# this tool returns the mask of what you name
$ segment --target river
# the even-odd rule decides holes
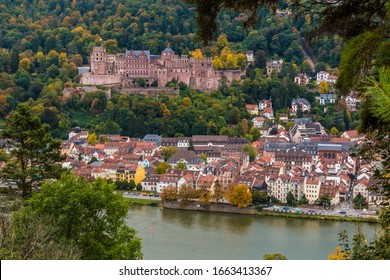
[[[264,217],[249,215],[197,212],[165,209],[161,211],[158,207],[134,206],[129,209],[127,224],[137,231],[137,236],[142,239],[142,251],[146,260],[234,260],[263,259],[263,255],[269,253],[282,253],[289,259],[308,260],[317,260],[326,259],[338,244],[338,233],[346,229],[350,240],[357,231],[359,226],[361,230],[370,239],[379,228],[379,224],[327,221],[272,217]]]

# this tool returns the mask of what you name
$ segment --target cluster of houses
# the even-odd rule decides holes
[[[263,136],[251,144],[257,153],[255,160],[250,162],[248,153],[243,151],[244,145],[250,144],[245,138],[231,138],[227,136],[195,135],[191,137],[165,138],[158,135],[147,135],[142,139],[130,138],[117,135],[101,135],[95,145],[88,145],[88,131],[72,131],[69,135],[69,140],[62,142],[62,153],[67,155],[67,159],[62,163],[66,167],[72,168],[73,172],[91,180],[100,177],[123,181],[133,181],[144,190],[161,193],[164,188],[172,186],[179,189],[184,185],[199,189],[206,188],[213,191],[217,183],[225,191],[232,186],[245,183],[250,189],[266,193],[286,204],[289,191],[299,200],[305,197],[309,203],[313,204],[318,202],[322,196],[327,195],[332,206],[338,204],[342,201],[354,198],[359,192],[371,203],[378,203],[382,197],[376,192],[371,190],[373,170],[369,165],[360,163],[359,159],[351,156],[351,152],[364,138],[355,131],[347,131],[340,137],[327,135],[319,123],[314,123],[307,119],[296,119],[295,125],[287,132],[283,126],[278,125],[276,134]],[[174,147],[176,152],[165,160],[170,166],[164,174],[156,174],[155,167],[165,159],[160,152],[166,147]],[[186,169],[177,169],[179,163],[185,163]]]
[[[246,109],[249,114],[253,116],[252,122],[256,128],[261,129],[264,123],[268,120],[271,122],[275,119],[271,100],[262,100],[257,104],[246,104]],[[279,114],[280,121],[285,122],[291,121],[293,116],[297,116],[299,111],[303,113],[311,113],[311,103],[307,99],[303,98],[296,98],[292,100],[290,110],[290,115],[283,113]],[[344,101],[347,108],[350,112],[356,112],[360,104],[360,100],[357,93],[351,92],[350,94],[341,98]],[[336,96],[332,93],[327,94],[320,94],[317,98],[319,105],[324,106],[336,103]],[[328,107],[324,107],[325,113]]]
[[[327,135],[322,132],[319,124],[307,122],[295,124],[289,132],[279,125],[277,134],[263,137],[253,143],[258,155],[257,159],[248,166],[247,174],[262,174],[267,186],[267,193],[282,202],[286,203],[287,195],[290,191],[298,201],[305,196],[309,203],[316,203],[322,196],[327,195],[331,205],[336,205],[343,201],[355,198],[359,193],[365,197],[367,202],[373,204],[379,204],[383,198],[379,193],[371,188],[374,183],[372,178],[373,172],[371,165],[362,164],[359,159],[351,156],[352,150],[365,139],[355,131],[347,131],[339,137]],[[309,133],[305,128],[305,137],[299,141],[294,141],[294,132],[299,131],[304,124],[306,128],[314,127]],[[272,173],[268,172],[271,168]]]
[[[331,74],[325,71],[321,71],[316,74],[316,84],[318,85],[323,81],[324,81],[328,84],[333,85],[337,82],[337,76]],[[293,81],[299,85],[303,85],[303,86],[307,85],[310,81],[310,77],[306,76],[308,75],[304,73],[298,73],[295,77]]]

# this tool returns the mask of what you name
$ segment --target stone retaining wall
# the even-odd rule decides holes
[[[191,204],[187,205],[182,205],[181,202],[177,201],[172,201],[174,202],[166,202],[162,204],[164,208],[170,209],[185,210],[195,211],[212,212],[230,213],[245,214],[249,214],[254,215],[258,214],[258,212],[255,208],[251,207],[244,208],[240,208],[226,204],[218,204],[212,203],[211,205],[207,206],[203,206],[201,205],[197,202],[192,202]]]

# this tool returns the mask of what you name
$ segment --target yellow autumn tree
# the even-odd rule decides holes
[[[237,60],[235,55],[230,53],[230,54],[227,55],[225,65],[224,69],[225,68],[230,69],[234,69],[238,68]]]
[[[218,56],[215,56],[212,62],[213,68],[218,70],[223,69],[223,64],[221,60]]]
[[[230,188],[227,192],[225,197],[226,197],[230,205],[235,205],[239,208],[244,208],[246,207],[252,203],[252,195],[248,188],[245,184],[241,184]]]
[[[89,145],[94,146],[96,144],[97,138],[95,133],[92,133],[88,135],[88,143]]]
[[[63,63],[68,62],[67,54],[65,52],[61,52],[59,55],[59,59],[58,57],[59,63],[60,68],[63,64]]]
[[[243,68],[244,68],[247,62],[247,59],[245,54],[241,53],[235,55],[236,57],[236,59],[238,67]]]
[[[193,51],[191,51],[189,52],[191,56],[195,58],[202,59],[204,58],[204,56],[201,49],[197,49]]]
[[[139,165],[136,170],[136,172],[134,176],[134,181],[136,185],[137,185],[142,182],[145,178],[145,170],[143,166],[141,165]]]
[[[160,107],[163,114],[164,119],[165,118],[167,118],[171,117],[171,112],[163,102]]]
[[[30,70],[30,60],[28,58],[24,58],[20,60],[18,68],[19,70],[23,70],[27,72],[31,71]]]
[[[57,60],[58,63],[59,54],[58,52],[54,50],[50,50],[46,57],[47,62],[48,61],[52,61]]]
[[[328,257],[329,260],[346,260],[347,258],[347,254],[341,251],[341,249],[338,245],[335,249],[335,251],[331,253]]]
[[[213,65],[214,69],[233,69],[244,68],[247,62],[246,55],[242,53],[238,53],[232,52],[230,48],[227,46],[221,50],[220,56],[215,56],[213,60]]]
[[[45,57],[43,53],[44,52],[37,52],[36,57],[36,59],[38,63],[40,66],[44,65],[45,61]]]
[[[161,193],[161,199],[164,204],[166,201],[170,201],[177,200],[178,196],[178,192],[176,187],[164,187]]]
[[[216,45],[219,49],[222,49],[228,46],[229,44],[229,43],[225,34],[222,34],[217,38]]]
[[[319,85],[319,92],[323,94],[325,94],[329,92],[329,86],[327,82],[323,80],[322,80]]]
[[[232,54],[231,49],[227,46],[225,47],[221,50],[220,57],[221,61],[226,61],[229,54]]]
[[[183,105],[186,107],[190,107],[192,104],[192,102],[190,98],[189,97],[185,97],[183,100]]]

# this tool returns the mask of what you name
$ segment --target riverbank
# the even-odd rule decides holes
[[[182,210],[197,211],[208,212],[225,213],[253,215],[259,214],[257,209],[252,207],[242,208],[238,208],[238,207],[227,204],[216,203],[212,203],[209,205],[201,205],[197,202],[192,202],[188,204],[184,205],[181,202],[177,201],[173,201],[169,202],[165,202],[162,206],[164,208],[169,209]]]
[[[127,202],[128,206],[141,205],[148,206],[157,207],[159,206],[159,202],[154,200],[143,199],[135,198],[126,198],[125,196],[126,204]]]
[[[294,213],[270,212],[272,211],[263,211],[258,213],[261,216],[270,216],[277,217],[294,218],[305,219],[320,220],[341,221],[356,222],[377,223],[379,222],[379,219],[376,217],[361,218],[355,217],[341,216],[319,215],[298,214]]]
[[[214,203],[210,205],[200,205],[198,202],[194,201],[188,204],[183,204],[179,201],[174,201],[162,203],[159,201],[141,198],[125,198],[129,206],[142,205],[176,210],[197,211],[204,212],[227,213],[233,214],[256,215],[262,216],[281,217],[300,219],[319,220],[341,221],[352,222],[379,223],[379,220],[377,216],[367,217],[336,216],[330,215],[303,214],[297,213],[278,212],[270,211],[262,211],[255,207],[251,206],[244,208],[240,208],[228,204]]]

